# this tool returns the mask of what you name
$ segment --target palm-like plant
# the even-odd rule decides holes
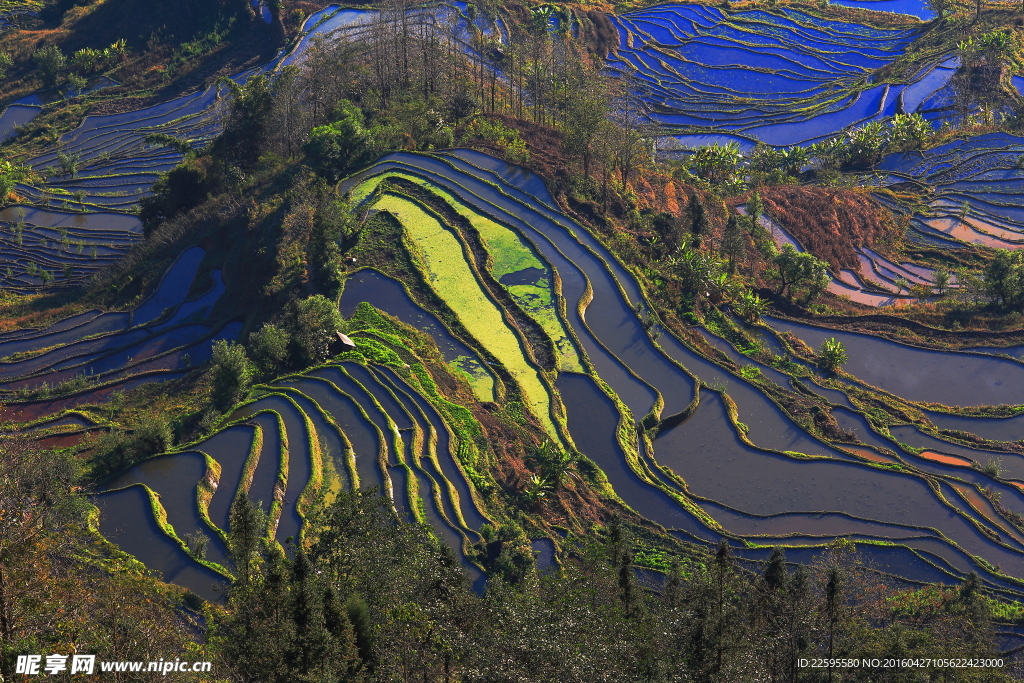
[[[763,143],[758,143],[746,158],[750,169],[756,172],[768,174],[778,170],[783,167],[784,153]]]
[[[709,282],[709,296],[715,303],[731,300],[737,291],[738,286],[735,281],[731,278],[727,272],[719,271],[713,274]]]
[[[820,169],[825,170],[835,169],[841,166],[849,157],[849,150],[844,140],[838,137],[833,137],[811,145],[808,148],[810,157],[814,159],[815,163]]]
[[[575,465],[579,458],[579,454],[561,449],[549,441],[545,441],[540,447],[536,448],[528,458],[538,463],[541,470],[541,480],[547,483],[549,487],[554,490],[560,489],[568,478],[578,478],[578,474],[575,470]]]
[[[919,114],[895,114],[890,122],[889,139],[889,146],[898,151],[908,151],[920,148],[931,136],[933,131],[929,123]]]
[[[755,293],[749,290],[745,290],[732,305],[738,315],[749,323],[756,323],[766,311],[768,306],[768,301],[760,297]]]
[[[690,160],[690,164],[697,176],[714,183],[723,182],[731,178],[736,174],[743,156],[737,143],[732,142],[724,145],[713,144],[696,148]]]
[[[123,38],[121,38],[112,43],[109,48],[110,52],[117,55],[123,59],[127,54],[129,50],[127,40]]]
[[[803,147],[795,146],[784,150],[781,154],[780,165],[783,171],[788,175],[797,175],[808,162],[809,158],[809,153],[807,149]]]
[[[79,169],[82,157],[81,152],[66,152],[62,150],[57,152],[57,159],[60,169],[62,178],[69,176],[74,179]]]
[[[819,350],[819,366],[824,370],[828,372],[835,372],[850,359],[842,342],[832,338],[824,340]]]
[[[695,305],[699,308],[701,300],[710,298],[719,292],[720,283],[718,279],[724,268],[724,264],[712,254],[685,246],[671,263],[670,267],[679,278],[683,287],[688,290],[693,292],[695,296]]]
[[[0,160],[0,205],[5,204],[8,198],[15,188],[17,183],[27,181],[33,177],[33,170],[29,167],[14,163],[7,160]]]
[[[850,158],[853,163],[862,166],[870,166],[877,162],[881,157],[886,141],[884,125],[881,121],[872,121],[847,133],[846,141]]]
[[[551,484],[544,478],[533,473],[523,493],[524,498],[529,502],[533,504],[539,504],[552,490]]]
[[[941,296],[944,295],[950,284],[950,272],[945,268],[940,266],[933,275],[933,282],[937,294]]]

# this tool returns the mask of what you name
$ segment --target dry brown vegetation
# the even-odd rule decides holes
[[[833,269],[859,269],[855,247],[868,247],[888,251],[887,244],[899,234],[899,227],[891,215],[865,194],[852,190],[803,186],[780,186],[762,189],[766,213],[793,235],[801,244],[816,256],[828,262]]]

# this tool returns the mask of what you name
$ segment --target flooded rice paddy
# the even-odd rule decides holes
[[[479,151],[457,150],[430,155],[394,152],[345,182],[346,191],[389,175],[413,176],[460,206],[513,231],[543,264],[499,279],[505,287],[533,285],[544,275],[558,281],[553,306],[584,361],[580,372],[552,373],[552,400],[564,406],[564,436],[605,474],[617,497],[633,511],[688,539],[789,545],[791,561],[810,561],[831,539],[852,537],[877,570],[914,581],[945,582],[974,570],[1001,590],[1010,584],[974,557],[982,557],[1010,577],[1024,579],[1024,536],[1005,512],[1023,513],[1024,456],[955,444],[907,425],[889,427],[893,442],[873,427],[843,393],[804,378],[803,384],[861,445],[827,442],[786,410],[780,396],[806,396],[785,372],[755,362],[722,337],[696,329],[724,358],[697,351],[701,346],[651,321],[642,286],[598,239],[564,213],[538,176]],[[401,366],[345,361],[281,381],[225,417],[219,432],[179,453],[159,456],[117,476],[97,498],[101,532],[171,580],[210,598],[221,575],[191,560],[175,539],[203,529],[212,539],[207,560],[228,565],[219,533],[228,530],[230,504],[241,490],[274,514],[276,540],[301,537],[306,493],[372,486],[391,498],[397,514],[429,524],[436,535],[460,551],[491,518],[463,460],[467,444],[443,406]],[[939,58],[906,82],[862,87],[866,75],[898,59],[920,29],[879,29],[825,20],[792,9],[727,11],[716,7],[666,5],[611,17],[620,45],[606,68],[624,75],[678,141],[735,140],[750,149],[757,140],[778,146],[807,143],[899,111],[916,111],[937,122],[947,117],[953,61]],[[38,266],[78,283],[122,256],[142,235],[132,208],[182,155],[144,142],[154,131],[204,144],[219,132],[216,86],[141,111],[87,118],[60,143],[84,159],[82,173],[18,190],[32,203],[0,211],[0,267],[4,288],[21,293],[39,289]],[[130,312],[87,311],[46,328],[0,334],[0,374],[4,421],[29,422],[109,399],[114,392],[178,377],[208,356],[213,339],[236,339],[243,325],[206,320],[226,289],[221,270],[210,270],[204,250],[195,246],[176,257],[151,295]],[[922,179],[938,188],[928,216],[914,216],[912,231],[923,238],[1018,248],[1024,241],[1024,206],[1018,198],[1024,177],[1005,152],[1024,153],[1021,138],[996,134],[951,143],[926,154],[890,156],[884,167],[893,179]],[[814,348],[830,337],[842,340],[852,357],[844,369],[860,388],[873,388],[910,402],[968,407],[1023,404],[1024,366],[984,353],[940,352],[774,318],[767,321],[774,332],[791,332]],[[460,338],[397,280],[363,269],[348,276],[339,307],[346,318],[365,302],[432,336],[447,364],[476,381],[477,397],[490,401],[496,375],[480,355],[481,339]],[[833,289],[872,306],[902,303],[896,280],[927,285],[932,272],[861,246],[856,269],[834,273]],[[267,69],[299,62],[315,36],[343,35],[358,40],[369,24],[369,11],[331,6],[307,19],[304,39]],[[993,419],[956,416],[933,407],[924,414],[937,427],[1001,443],[1022,438],[1019,418]],[[97,375],[103,382],[71,395],[32,400],[18,394],[80,374]],[[917,0],[842,0],[844,4],[928,15]],[[36,111],[17,103],[0,117],[0,136]],[[40,424],[42,429],[87,428],[90,422],[66,416]],[[542,568],[555,562],[553,542],[534,540]],[[773,353],[788,356],[770,330],[757,334]],[[216,486],[203,519],[197,486]],[[39,170],[53,165],[55,149],[29,162]],[[154,518],[154,500],[164,508],[173,536]],[[219,464],[219,476],[211,483],[203,453]],[[982,467],[997,458],[1002,469],[995,478]],[[464,557],[467,570],[479,585],[483,574]],[[742,557],[761,559],[768,552],[749,547]],[[498,23],[487,30],[500,40]]]

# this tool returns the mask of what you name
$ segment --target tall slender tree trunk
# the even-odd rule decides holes
[[[0,645],[5,647],[13,640],[13,628],[6,581],[6,570],[4,565],[0,562]],[[13,679],[14,672],[7,667],[0,660],[0,671],[1,677],[8,679]]]

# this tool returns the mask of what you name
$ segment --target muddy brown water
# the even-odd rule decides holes
[[[890,433],[898,440],[911,446],[954,455],[983,465],[993,460],[1000,460],[1003,476],[1008,478],[1024,481],[1024,456],[1014,453],[1004,453],[979,449],[974,449],[937,438],[922,432],[912,425],[889,427]]]

